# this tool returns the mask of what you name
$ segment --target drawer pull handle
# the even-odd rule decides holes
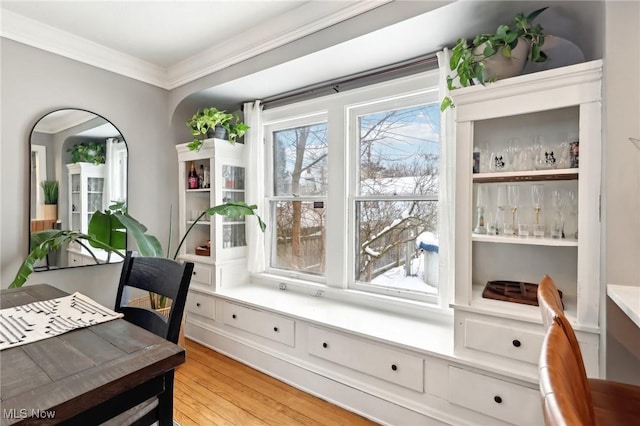
[[[232,318],[235,319],[236,319],[236,314],[232,314]]]
[[[196,308],[197,306],[199,308],[201,305],[198,301],[196,304]]]
[[[195,276],[196,274],[195,270],[194,272],[193,270],[192,275]]]
[[[274,332],[279,332],[279,328],[277,327],[273,327]]]
[[[396,364],[392,364],[391,368],[393,371],[397,371],[398,368]]]
[[[328,344],[325,342],[322,344],[323,348],[328,348]]]
[[[500,396],[496,395],[495,397],[494,395],[494,401],[499,404],[502,403],[502,398]]]
[[[513,346],[517,348],[521,346],[521,342],[518,339],[514,339],[512,342]]]

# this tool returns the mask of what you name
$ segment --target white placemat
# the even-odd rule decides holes
[[[0,310],[0,350],[17,346],[56,336],[76,329],[90,326],[123,317],[122,313],[117,313],[99,304],[83,294],[77,292],[72,295],[50,300],[35,302],[25,305]]]

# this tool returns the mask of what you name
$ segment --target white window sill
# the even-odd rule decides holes
[[[428,318],[415,317],[382,311],[374,308],[362,306],[290,290],[280,290],[271,286],[253,283],[218,289],[215,296],[234,302],[238,302],[285,315],[311,323],[401,347],[409,350],[422,352],[440,357],[453,358],[453,316],[441,313]]]

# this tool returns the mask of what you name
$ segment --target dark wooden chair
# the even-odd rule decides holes
[[[180,263],[166,258],[144,257],[134,256],[129,251],[124,261],[116,298],[114,311],[124,313],[124,319],[174,343],[177,344],[186,301],[187,294],[194,266],[191,262]],[[149,425],[159,420],[160,426],[172,423],[166,419],[171,419],[173,414],[173,388],[174,376],[173,371],[165,375],[165,391],[156,398],[148,400],[108,421],[103,425]],[[144,290],[171,299],[171,306],[168,316],[161,315],[153,309],[137,306],[127,306],[127,301],[122,299],[127,286]]]
[[[114,311],[124,313],[124,319],[150,331],[172,342],[177,343],[188,290],[193,270],[194,264],[190,262],[180,263],[166,258],[133,256],[129,251],[125,258],[118,288]],[[128,301],[124,300],[125,287],[132,287],[147,291],[171,299],[171,308],[167,318],[152,309],[138,306],[128,306]]]
[[[601,379],[587,378],[582,355],[576,334],[564,312],[558,290],[551,278],[547,274],[539,285],[537,295],[543,322],[547,328],[547,332],[541,353],[539,366],[540,372],[540,388],[546,425],[621,425],[640,424],[640,386]]]

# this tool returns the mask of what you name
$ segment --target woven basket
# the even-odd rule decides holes
[[[143,297],[140,297],[129,300],[128,304],[129,306],[140,307],[151,309],[151,303],[148,295]],[[178,340],[178,345],[185,347],[184,333],[185,321],[184,314],[183,317]],[[165,308],[155,309],[161,315],[168,318],[170,312],[171,306],[171,299],[167,299],[167,305]]]
[[[140,297],[129,300],[128,306],[141,307],[147,308],[151,309],[151,304],[150,300],[148,296],[143,296],[145,297]],[[171,300],[167,298],[167,306],[163,308],[155,309],[158,313],[165,317],[168,317],[170,312],[171,306]]]

